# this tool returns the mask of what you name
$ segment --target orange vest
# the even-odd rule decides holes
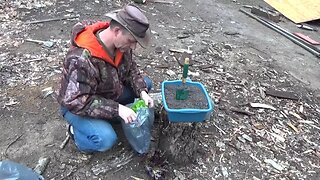
[[[79,33],[75,39],[75,43],[80,47],[89,50],[92,56],[98,58],[102,59],[115,67],[119,67],[118,66],[122,60],[123,54],[119,49],[116,49],[116,52],[115,59],[112,59],[109,54],[105,51],[97,39],[95,35],[96,32],[101,29],[105,29],[109,27],[109,23],[107,22],[98,22],[96,23],[85,27],[83,31]]]

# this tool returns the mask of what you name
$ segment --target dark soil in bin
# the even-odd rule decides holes
[[[181,85],[169,84],[164,86],[164,91],[166,102],[169,108],[174,109],[181,109],[185,108],[198,109],[208,109],[208,104],[207,99],[205,95],[202,91],[200,87],[192,85]],[[177,89],[179,89],[183,88],[189,91],[188,99],[184,100],[176,100],[176,93]]]

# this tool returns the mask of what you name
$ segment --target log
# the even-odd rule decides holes
[[[163,106],[161,99],[161,93],[150,93],[150,96],[154,99],[155,103],[155,122],[153,128],[152,135],[153,139],[153,143],[149,152],[149,161],[155,161],[152,159],[157,159],[157,166],[163,162],[159,163],[159,152],[166,158],[169,163],[173,163],[177,165],[182,165],[187,163],[191,163],[195,162],[199,152],[202,152],[199,148],[199,144],[200,142],[199,138],[201,134],[199,126],[199,123],[175,123],[169,122],[167,114]]]
[[[161,109],[159,122],[160,126],[159,143],[159,149],[164,152],[165,156],[169,162],[174,163],[178,165],[182,165],[188,163],[193,163],[195,162],[199,152],[199,138],[200,134],[199,125],[196,123],[175,123],[169,122],[167,115],[164,108]]]

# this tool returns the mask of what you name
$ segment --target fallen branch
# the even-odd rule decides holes
[[[26,24],[34,24],[53,21],[58,21],[62,20],[71,19],[77,18],[80,16],[78,15],[74,16],[67,17],[53,18],[40,20],[30,21],[26,22]]]

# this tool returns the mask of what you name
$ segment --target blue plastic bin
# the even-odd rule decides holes
[[[177,86],[182,84],[182,80],[176,80],[174,81],[163,81],[161,87],[161,93],[164,106],[165,109],[168,115],[168,118],[170,122],[202,122],[211,114],[214,105],[205,88],[201,83],[197,82],[188,81],[186,82],[187,86],[191,85],[192,86],[196,86],[200,88],[201,90],[205,95],[207,99],[208,104],[208,108],[206,109],[173,109],[169,108],[166,102],[165,94],[164,90],[165,90],[166,85],[177,85]]]

